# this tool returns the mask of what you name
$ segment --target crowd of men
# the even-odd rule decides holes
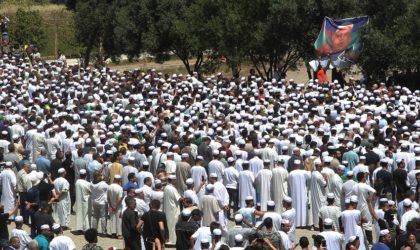
[[[376,84],[369,88],[351,79],[344,86],[335,81],[325,85],[311,80],[305,84],[296,83],[293,79],[275,79],[267,81],[256,75],[232,79],[220,74],[204,77],[194,72],[191,76],[162,74],[152,69],[145,72],[138,70],[119,72],[107,69],[80,68],[76,65],[67,65],[61,60],[50,63],[32,63],[29,58],[5,56],[0,60],[0,139],[1,185],[0,245],[5,249],[76,249],[73,240],[61,234],[69,228],[70,214],[77,214],[73,234],[84,234],[88,243],[83,249],[103,249],[97,244],[97,236],[123,240],[125,249],[162,249],[166,246],[174,246],[178,249],[293,249],[298,246],[307,250],[310,243],[316,249],[419,249],[420,217],[418,204],[420,187],[420,128],[419,111],[420,91],[394,85]],[[313,229],[313,239],[297,238],[296,229]],[[13,220],[16,227],[9,233],[6,225]],[[30,233],[21,228],[24,224],[30,226]]]

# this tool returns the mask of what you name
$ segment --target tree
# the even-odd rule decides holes
[[[42,17],[38,11],[29,10],[27,11],[20,8],[17,11],[15,16],[11,19],[9,28],[10,32],[11,40],[16,42],[22,45],[31,43],[36,44],[39,49],[41,49],[45,46],[46,42],[46,35],[43,24]]]

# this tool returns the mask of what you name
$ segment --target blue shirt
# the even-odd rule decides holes
[[[386,244],[379,242],[377,243],[376,243],[372,246],[371,250],[390,250],[390,249]]]
[[[41,234],[37,236],[36,235],[35,239],[38,243],[39,247],[39,250],[48,250],[49,248],[49,243],[47,239],[44,235]]]
[[[133,189],[137,189],[139,188],[137,183],[133,182],[128,182],[128,184],[127,182],[123,188],[124,191],[126,191],[131,187],[135,188]]]
[[[50,160],[49,160],[43,156],[40,156],[35,162],[38,171],[41,171],[47,174],[49,173],[51,169],[50,168],[51,163]]]

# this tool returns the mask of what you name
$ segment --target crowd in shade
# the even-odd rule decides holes
[[[77,247],[66,231],[85,237],[86,243],[76,248],[86,250],[106,249],[111,246],[99,246],[98,238],[110,237],[124,245],[127,250],[176,248],[180,250],[193,249],[310,249],[392,249],[419,249],[420,218],[419,209],[420,173],[420,120],[419,115],[420,91],[396,85],[387,86],[383,83],[366,86],[353,78],[342,84],[337,81],[319,83],[316,79],[301,84],[291,79],[265,80],[254,74],[238,78],[230,78],[221,73],[205,76],[194,72],[190,75],[160,73],[153,69],[119,72],[108,69],[80,68],[76,65],[67,65],[64,56],[51,63],[33,62],[29,58],[4,55],[0,61],[0,162],[1,166],[0,247],[9,250],[71,250]],[[312,237],[297,237],[297,231],[310,228]]]

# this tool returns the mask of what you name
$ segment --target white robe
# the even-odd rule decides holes
[[[193,166],[191,169],[191,177],[194,181],[194,188],[200,187],[202,179],[204,176],[204,180],[207,180],[207,174],[205,168],[202,166]],[[205,185],[203,185],[203,186],[199,192],[197,194],[199,201],[200,202],[201,202],[203,195],[204,197],[205,191]]]
[[[177,236],[176,238],[175,226],[180,214],[179,205],[179,201],[181,197],[177,190],[172,184],[168,184],[165,188],[164,190],[164,194],[163,211],[164,212],[166,216],[168,229],[169,233],[169,242],[174,243],[175,245]]]
[[[344,233],[345,241],[347,242],[351,236],[352,236],[356,235],[357,231],[357,226],[358,228],[361,220],[361,212],[358,210],[354,209],[352,210],[346,210],[342,211],[341,215],[341,219],[342,225],[344,229]]]
[[[352,194],[358,196],[358,200],[357,209],[361,211],[361,213],[362,217],[367,218],[367,222],[363,224],[363,229],[372,231],[372,216],[370,213],[367,203],[367,197],[372,193],[376,193],[375,189],[364,183],[357,183],[353,188]]]
[[[223,178],[225,167],[223,163],[219,160],[213,160],[209,162],[208,167],[209,174],[216,173],[217,175],[218,181],[223,182]]]
[[[0,182],[2,186],[1,204],[4,206],[4,212],[7,213],[11,211],[15,207],[16,187],[17,183],[17,179],[15,174],[12,169],[8,168],[5,168],[0,174]]]
[[[75,184],[76,202],[75,201],[76,209],[76,230],[81,230],[85,231],[90,228],[89,217],[89,202],[91,191],[91,184],[87,181],[83,179],[78,179]]]
[[[212,185],[214,185],[213,195],[215,196],[218,202],[221,209],[219,212],[219,222],[224,232],[227,233],[227,222],[225,214],[224,206],[229,206],[229,195],[225,186],[220,182],[216,182]]]
[[[294,208],[290,208],[292,209],[286,210],[281,214],[282,219],[286,219],[289,220],[290,226],[291,226],[289,231],[288,234],[289,237],[292,242],[295,242],[296,234],[296,222],[295,224],[296,218],[296,211]]]
[[[109,203],[109,206],[111,206],[117,210],[115,211],[111,211],[109,212],[110,220],[110,230],[111,234],[122,235],[122,231],[121,227],[122,219],[121,221],[122,216],[121,211],[121,202],[118,207],[117,204],[122,199],[123,195],[123,189],[119,184],[113,183],[108,186],[107,194],[107,198]]]
[[[281,213],[283,212],[283,197],[285,197],[288,193],[287,188],[288,172],[285,168],[281,167],[277,167],[272,170],[271,189],[271,197],[275,203],[276,204],[275,209],[276,212]]]
[[[69,218],[71,210],[71,202],[69,190],[70,189],[70,185],[68,181],[64,178],[60,177],[56,179],[55,178],[54,183],[55,191],[62,194],[61,195],[59,201],[55,204],[54,209],[54,217],[56,221],[57,222],[62,226],[68,226],[69,222]]]
[[[264,168],[264,165],[262,160],[256,156],[249,161],[250,172],[251,170],[254,174],[255,177],[257,173]]]
[[[28,233],[24,230],[23,229],[19,229],[15,228],[16,229],[13,229],[10,236],[13,237],[18,237],[20,240],[21,244],[19,250],[24,250],[29,242],[32,240]]]
[[[293,201],[292,205],[296,210],[296,221],[295,223],[296,227],[303,227],[307,226],[308,221],[307,220],[308,200],[307,193],[308,195],[307,184],[310,178],[310,174],[308,171],[304,170],[297,169],[290,172],[288,180],[288,189],[291,197]]]
[[[271,170],[267,169],[264,169],[259,172],[258,173],[255,178],[255,184],[257,193],[259,196],[259,201],[261,205],[261,210],[266,212],[267,208],[267,202],[272,199],[271,198],[271,183],[272,177],[273,175]]]
[[[327,247],[327,249],[331,249],[338,250],[343,249],[344,238],[342,234],[335,231],[324,231],[319,234],[321,235],[325,238]]]
[[[254,185],[253,187],[255,180],[253,172],[252,172],[248,170],[244,170],[239,173],[239,179],[238,177],[239,187],[239,196],[240,208],[244,208],[246,207],[245,198],[248,196],[252,196],[255,202],[256,196]]]
[[[331,180],[331,190],[329,190],[329,192],[333,193],[335,198],[334,203],[337,206],[341,207],[341,197],[343,181],[342,180],[338,174],[334,174]]]
[[[311,209],[313,217],[313,222],[315,227],[319,228],[319,212],[322,206],[326,204],[325,196],[326,192],[326,187],[327,183],[322,175],[319,171],[313,171],[311,175]]]

